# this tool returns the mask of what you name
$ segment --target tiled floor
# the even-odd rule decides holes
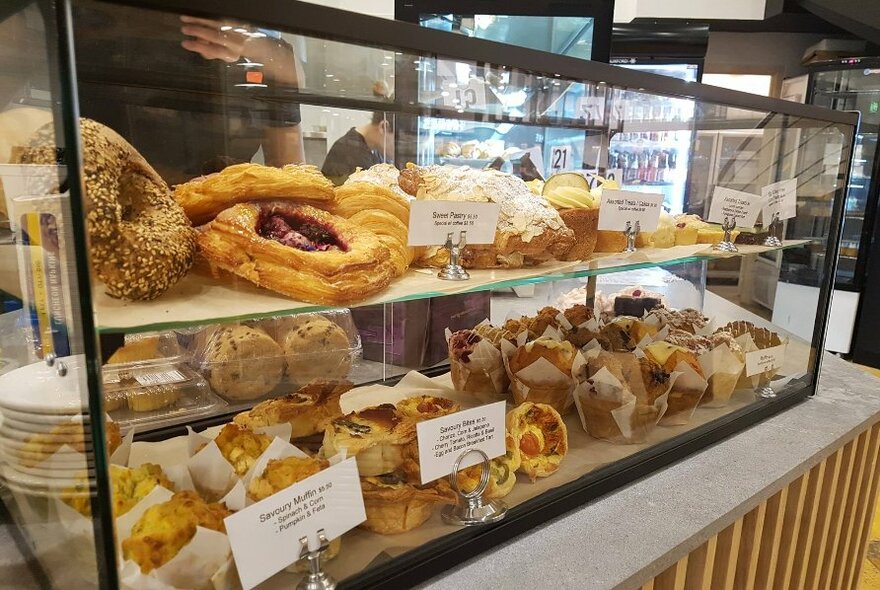
[[[880,590],[880,503],[878,503],[869,537],[866,559],[863,565],[863,569],[859,587],[860,590]],[[860,367],[872,373],[880,377],[880,370],[867,367]]]

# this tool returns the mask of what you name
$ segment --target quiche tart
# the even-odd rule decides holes
[[[481,498],[488,500],[502,498],[510,493],[516,483],[516,472],[521,466],[521,451],[516,445],[513,437],[508,433],[506,437],[506,446],[507,450],[505,454],[489,461],[489,482]],[[482,464],[477,464],[460,471],[457,475],[458,486],[461,491],[467,493],[475,489],[480,481],[483,468]]]
[[[507,430],[512,439],[512,446],[519,451],[520,459],[519,471],[524,472],[533,482],[539,477],[546,477],[557,471],[568,450],[567,428],[560,415],[554,408],[546,404],[526,402],[508,412],[506,419]]]
[[[259,403],[250,410],[236,415],[233,420],[236,425],[253,429],[259,427],[288,423],[292,426],[291,439],[307,437],[324,431],[331,421],[341,416],[340,396],[352,388],[354,384],[345,380],[335,381],[315,380],[295,392],[284,396]]]
[[[399,474],[391,473],[385,475],[361,477],[361,485],[366,515],[366,520],[359,527],[384,535],[399,534],[413,529],[425,523],[432,515],[436,504],[455,504],[456,496],[445,478],[440,479],[423,486],[407,483],[406,478]]]
[[[344,450],[348,457],[355,455],[360,475],[364,477],[390,473],[402,465],[411,452],[409,447],[415,445],[416,439],[415,421],[407,417],[392,404],[382,404],[345,415],[332,421],[325,430],[322,451],[324,457],[329,458]]]

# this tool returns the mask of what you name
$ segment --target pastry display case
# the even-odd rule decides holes
[[[3,110],[0,114],[0,175],[7,226],[2,237],[4,312],[0,317],[0,516],[15,534],[8,547],[40,588],[278,588],[337,579],[343,587],[402,587],[427,579],[472,556],[816,394],[856,116],[300,3],[137,2],[23,0],[2,9]],[[619,176],[621,141],[662,143],[676,134],[696,138],[693,160],[651,156],[654,176],[636,184]],[[780,327],[767,291],[798,261],[809,261],[819,289]],[[556,170],[522,157],[539,137],[559,147],[567,165]],[[689,199],[673,204],[659,187],[672,169],[688,182]],[[497,150],[489,133],[529,137]],[[822,220],[822,232],[799,230],[804,215]],[[479,139],[467,155],[452,132]],[[322,173],[330,160],[344,175]],[[469,158],[482,148],[493,158]]]

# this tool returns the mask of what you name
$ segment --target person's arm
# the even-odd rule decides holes
[[[282,166],[286,164],[305,162],[304,148],[300,123],[292,126],[276,127],[266,127],[264,133],[263,150],[266,164],[273,166]]]

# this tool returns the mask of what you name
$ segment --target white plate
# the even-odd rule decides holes
[[[0,376],[0,408],[40,414],[80,414],[87,411],[87,401],[83,399],[79,388],[85,365],[84,354],[59,358],[51,368],[43,361],[18,368]],[[61,362],[67,368],[66,375],[62,377],[58,370]]]
[[[20,431],[47,434],[56,428],[65,426],[69,424],[83,428],[86,432],[90,432],[90,424],[79,421],[71,421],[63,423],[43,423],[24,421],[6,415],[0,423],[0,428],[10,428]]]
[[[35,433],[34,431],[22,430],[17,428],[4,422],[0,427],[0,439],[12,440],[22,442],[28,441],[36,437],[40,437],[42,444],[75,444],[81,444],[85,443],[91,447],[91,433],[89,429],[84,432],[75,430],[71,432],[52,433],[51,431]]]
[[[0,484],[0,485],[4,485],[15,493],[24,494],[22,495],[44,498],[56,498],[61,499],[61,494],[59,490],[35,489],[19,486],[13,482],[7,482]],[[90,495],[86,493],[68,491],[64,493],[64,497],[75,498],[86,498]]]
[[[48,425],[54,425],[70,423],[90,423],[90,418],[88,414],[61,414],[57,415],[41,414],[36,414],[28,412],[23,412],[7,408],[0,408],[0,424],[5,419],[10,419]]]
[[[5,468],[20,474],[46,479],[56,479],[77,480],[81,477],[88,477],[92,479],[95,477],[94,469],[87,470],[84,464],[79,467],[68,468],[63,468],[58,465],[51,469],[39,466],[35,467],[27,467],[17,462],[7,462]]]
[[[48,478],[21,473],[12,469],[8,466],[3,466],[2,473],[2,478],[6,483],[10,483],[20,488],[36,490],[55,490],[59,492],[67,488],[73,487],[79,483],[78,479],[70,478]]]

